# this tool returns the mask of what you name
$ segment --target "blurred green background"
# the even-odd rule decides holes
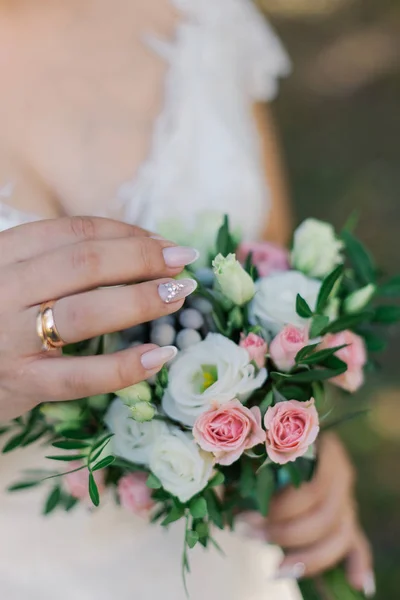
[[[360,210],[358,234],[373,252],[382,268],[391,275],[400,271],[400,3],[394,0],[259,0],[291,54],[294,67],[293,74],[283,85],[274,109],[280,129],[296,216],[300,220],[310,215],[331,221],[340,227],[354,209]],[[399,329],[391,331],[388,350],[379,359],[382,364],[381,372],[372,378],[361,396],[350,400],[355,409],[366,403],[372,403],[372,410],[368,417],[342,427],[341,431],[356,462],[359,474],[359,496],[363,521],[375,549],[379,600],[397,600],[400,596],[400,371],[400,342]]]

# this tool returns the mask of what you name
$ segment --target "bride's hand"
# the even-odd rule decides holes
[[[153,238],[143,230],[112,220],[80,217],[44,221],[21,226],[0,233],[0,420],[16,417],[42,402],[74,399],[119,390],[147,378],[161,369],[164,363],[173,357],[175,348],[160,348],[152,344],[131,348],[114,354],[92,357],[63,357],[60,350],[43,351],[36,326],[40,305],[48,301],[57,300],[54,306],[54,319],[60,336],[65,343],[79,342],[105,333],[118,331],[175,312],[182,306],[185,297],[195,289],[193,280],[181,280],[177,295],[169,298],[168,282],[199,256],[194,249],[177,247],[168,242]]]
[[[295,578],[315,576],[329,569],[344,560],[349,581],[355,588],[365,592],[367,597],[373,597],[375,588],[372,563],[372,556],[369,544],[359,524],[354,494],[354,471],[349,459],[339,439],[333,435],[326,435],[321,438],[318,468],[313,480],[297,489],[288,488],[275,496],[272,502],[268,519],[261,522],[255,513],[247,516],[248,525],[257,529],[257,537],[262,532],[267,540],[282,547],[285,552],[285,557],[280,567],[278,577],[291,577]]]

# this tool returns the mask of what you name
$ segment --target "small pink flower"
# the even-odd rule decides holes
[[[282,464],[293,461],[302,456],[306,453],[310,445],[314,443],[319,433],[319,420],[317,411],[314,405],[314,398],[307,402],[301,402],[293,400],[281,402],[268,409],[264,418],[264,423],[267,430],[267,438],[266,447],[269,458],[275,463]]]
[[[151,496],[152,490],[146,485],[147,475],[141,472],[127,474],[118,481],[118,494],[122,506],[129,511],[141,516],[146,516],[155,504]]]
[[[264,339],[257,335],[253,333],[251,333],[246,336],[242,333],[241,336],[240,347],[246,349],[250,356],[251,360],[253,360],[260,369],[264,367],[266,362],[266,356],[268,349],[267,344]]]
[[[279,246],[269,242],[242,242],[238,248],[237,253],[237,258],[243,265],[250,253],[252,256],[252,262],[256,267],[259,273],[260,277],[266,277],[275,272],[285,271],[289,269],[289,254],[287,250]]]
[[[251,448],[258,444],[265,442],[265,433],[261,426],[261,412],[257,406],[249,409],[242,405],[239,400],[235,399],[222,406],[209,410],[198,417],[193,428],[193,436],[203,450],[213,453],[218,464],[229,465],[236,461],[243,453],[247,449]]]
[[[298,352],[309,343],[308,329],[299,329],[291,325],[287,325],[283,329],[273,340],[270,345],[270,355],[277,368],[282,371],[289,371],[295,364],[295,358]]]
[[[332,383],[352,393],[356,392],[364,384],[364,367],[367,361],[367,352],[364,340],[361,337],[349,330],[335,334],[329,334],[325,336],[319,347],[320,350],[347,344],[347,347],[343,348],[335,353],[337,357],[347,364],[347,371],[331,380]]]
[[[84,501],[90,501],[88,486],[89,482],[89,473],[86,467],[73,473],[69,473],[63,477],[68,493],[75,498]],[[97,485],[100,494],[104,492],[105,488],[105,481],[104,470],[98,470],[93,473],[95,481]],[[83,465],[80,461],[74,461],[68,464],[71,469],[77,469]]]

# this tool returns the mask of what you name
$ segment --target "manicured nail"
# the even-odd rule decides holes
[[[376,594],[376,586],[374,574],[371,572],[366,574],[364,578],[363,589],[364,595],[368,598],[373,598]]]
[[[199,253],[195,248],[176,246],[172,246],[163,249],[163,253],[165,262],[168,267],[172,268],[176,268],[183,267],[187,265],[191,264],[196,261],[199,257]]]
[[[180,300],[190,295],[197,287],[197,282],[192,279],[181,279],[176,281],[172,281],[159,285],[158,290],[160,296],[163,301],[168,304],[172,302]]]
[[[177,355],[178,349],[174,346],[166,346],[157,348],[146,353],[141,356],[141,362],[143,366],[146,370],[153,370],[161,367],[167,362],[171,360]]]
[[[276,573],[273,578],[274,580],[289,579],[293,579],[297,580],[302,578],[305,573],[306,568],[303,563],[300,562],[293,565],[281,567]]]

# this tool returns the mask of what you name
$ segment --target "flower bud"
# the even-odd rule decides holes
[[[116,392],[115,395],[122,399],[125,405],[132,407],[140,402],[147,403],[151,402],[152,397],[151,388],[149,384],[146,381],[136,384],[122,390]]]
[[[88,398],[88,405],[92,408],[96,410],[103,410],[108,406],[110,399],[110,395],[108,394],[103,394],[94,396]]]
[[[315,219],[307,219],[296,230],[294,236],[294,240],[291,258],[292,267],[311,277],[323,278],[333,271],[335,267],[343,261],[342,253],[343,244],[337,237],[334,229],[332,225]]]
[[[250,275],[242,267],[234,254],[229,254],[226,258],[219,254],[213,261],[214,272],[218,283],[223,294],[235,304],[241,306],[247,303],[254,297],[255,291],[254,283]]]
[[[155,417],[156,411],[154,407],[150,403],[143,401],[145,402],[139,401],[135,405],[131,407],[131,415],[134,420],[140,423],[150,421]]]
[[[40,411],[48,420],[56,422],[73,422],[80,421],[82,417],[82,407],[79,403],[75,402],[58,402],[54,403],[47,403],[40,406]]]
[[[369,303],[373,297],[376,291],[376,287],[374,284],[370,284],[354,292],[347,297],[344,303],[344,309],[345,313],[350,314],[359,312],[363,310]]]

